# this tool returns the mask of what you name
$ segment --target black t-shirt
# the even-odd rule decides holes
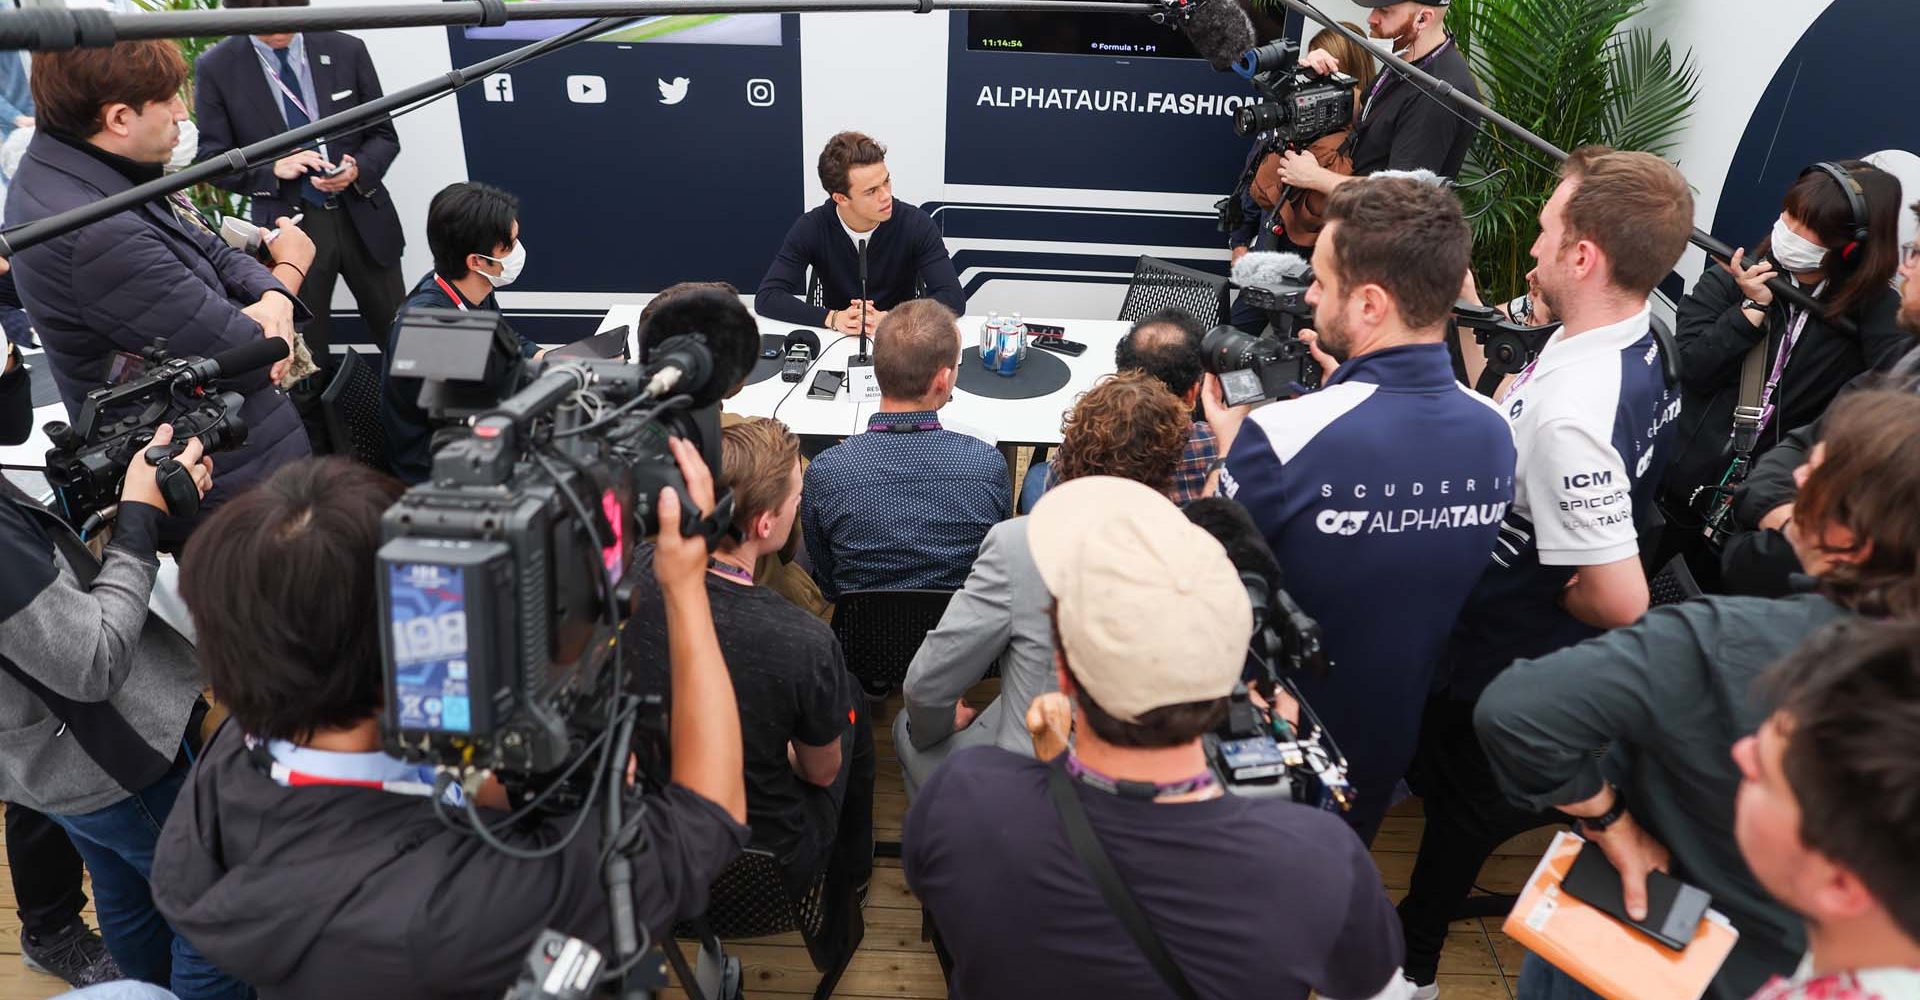
[[[748,819],[753,845],[770,850],[784,862],[817,863],[834,836],[839,806],[826,789],[809,784],[795,773],[788,758],[788,740],[811,746],[825,746],[839,740],[848,729],[854,683],[845,668],[839,643],[827,626],[767,587],[743,585],[708,573],[708,592],[715,628],[730,675],[741,717]],[[647,580],[622,642],[634,686],[670,696],[667,632],[661,595],[651,575],[649,556],[642,556],[636,568]]]
[[[1381,878],[1358,838],[1334,815],[1291,802],[1233,796],[1182,804],[1160,804],[1118,797],[1075,783],[1090,821],[1123,880],[1186,978],[1204,1000],[1239,998],[1367,997],[1377,994],[1402,965],[1403,948],[1399,921],[1382,888]],[[958,751],[932,775],[912,804],[903,829],[904,870],[910,888],[927,909],[955,963],[950,994],[955,1000],[1088,997],[1104,1000],[1165,1000],[1169,991],[1104,899],[1067,839],[1047,789],[1046,764],[991,746]]]
[[[1354,133],[1349,149],[1355,175],[1365,176],[1381,170],[1427,169],[1449,178],[1457,176],[1477,129],[1472,117],[1436,95],[1424,93],[1424,85],[1383,68],[1378,87]],[[1445,44],[1414,65],[1477,100],[1481,94],[1457,45],[1450,36]]]

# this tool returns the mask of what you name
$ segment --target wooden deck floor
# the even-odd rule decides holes
[[[873,881],[864,943],[834,993],[844,1000],[944,998],[947,993],[932,948],[920,940],[920,909],[906,887],[898,860],[880,859]],[[1445,1000],[1511,1000],[1523,949],[1497,930],[1497,921],[1470,920],[1455,923],[1440,964],[1440,983]],[[795,934],[727,946],[743,963],[748,997],[810,996],[819,977]],[[11,905],[11,871],[0,865],[0,1000],[39,1000],[65,991],[63,982],[27,971],[19,961],[19,920]],[[1408,801],[1392,812],[1372,851],[1391,898],[1398,900],[1405,891],[1422,825],[1417,801]],[[881,840],[897,840],[907,803],[887,726],[878,727],[879,774],[875,832]],[[1483,870],[1480,885],[1494,891],[1515,891],[1534,866],[1552,832],[1538,831],[1505,845]],[[888,723],[898,707],[897,696],[883,715]]]

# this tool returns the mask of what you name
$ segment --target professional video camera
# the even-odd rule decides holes
[[[1203,738],[1209,764],[1224,787],[1236,794],[1255,797],[1282,797],[1334,812],[1344,812],[1353,805],[1353,793],[1344,756],[1292,680],[1302,669],[1321,676],[1329,669],[1318,624],[1298,606],[1284,588],[1270,588],[1260,575],[1242,572],[1255,615],[1245,680],[1232,693],[1228,717],[1219,731]],[[1288,722],[1283,707],[1290,701],[1297,706],[1297,722]]]
[[[1494,307],[1470,303],[1463,300],[1456,303],[1450,319],[1449,341],[1454,340],[1453,333],[1460,328],[1470,329],[1483,350],[1486,364],[1474,387],[1477,392],[1491,399],[1503,378],[1521,372],[1541,351],[1552,334],[1560,328],[1560,324],[1530,325],[1512,319]],[[1530,314],[1522,314],[1521,321],[1529,318]]]
[[[1254,84],[1266,100],[1239,107],[1234,116],[1234,130],[1242,136],[1267,135],[1272,145],[1300,147],[1349,127],[1353,121],[1355,79],[1342,73],[1324,75],[1299,66],[1300,47],[1296,41],[1281,39],[1247,51],[1233,66],[1234,71]]]
[[[581,758],[582,747],[607,733],[621,695],[608,680],[619,624],[631,602],[632,557],[639,542],[657,531],[659,492],[670,485],[684,498],[687,492],[666,441],[682,436],[700,448],[710,468],[718,469],[718,397],[741,373],[717,372],[703,336],[687,334],[657,345],[647,366],[602,360],[548,359],[525,388],[474,418],[467,433],[436,451],[431,482],[410,489],[385,516],[380,554],[385,697],[383,734],[390,753],[462,772],[494,771],[512,780],[540,779]],[[681,530],[714,538],[727,529],[728,499],[707,519],[684,507]],[[396,349],[395,364],[408,362],[404,337]]]
[[[1251,82],[1264,99],[1237,108],[1232,123],[1237,135],[1261,139],[1231,194],[1215,204],[1221,232],[1232,232],[1242,224],[1241,196],[1251,184],[1261,161],[1273,151],[1301,148],[1352,125],[1354,78],[1338,73],[1324,76],[1298,65],[1299,44],[1283,38],[1245,52],[1233,65],[1234,71]],[[1290,199],[1300,195],[1290,188],[1282,196]]]
[[[248,430],[239,413],[245,399],[239,392],[217,390],[212,383],[269,366],[288,356],[287,342],[277,338],[264,338],[209,357],[170,358],[161,339],[142,351],[138,368],[121,381],[87,393],[75,422],[53,421],[43,427],[53,446],[47,454],[47,477],[63,518],[85,535],[112,516],[118,502],[124,476],[135,454],[149,445],[162,422],[174,424],[174,443],[148,456],[159,468],[158,483],[171,515],[190,518],[197,513],[200,497],[189,470],[172,459],[193,439],[199,439],[208,455],[244,444]]]
[[[1262,336],[1256,337],[1230,326],[1218,326],[1205,335],[1201,344],[1203,367],[1221,379],[1226,403],[1231,406],[1288,397],[1319,387],[1320,373],[1297,331],[1302,321],[1311,319],[1313,308],[1306,303],[1306,294],[1315,279],[1311,267],[1297,255],[1256,252],[1244,255],[1232,268],[1232,282],[1241,289],[1242,301],[1264,312],[1269,322]]]

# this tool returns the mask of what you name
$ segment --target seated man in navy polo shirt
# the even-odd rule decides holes
[[[818,174],[830,200],[802,216],[792,226],[761,284],[755,300],[755,312],[770,319],[832,329],[848,334],[873,333],[887,313],[903,302],[922,297],[938,301],[957,314],[964,314],[967,301],[939,230],[925,211],[892,197],[892,180],[884,160],[886,148],[865,134],[844,131],[829,139],[818,160]],[[807,268],[822,287],[824,306],[809,302]],[[859,261],[859,244],[866,244],[867,267],[864,296]]]
[[[936,412],[950,399],[958,374],[962,340],[954,313],[936,301],[916,300],[894,309],[874,334],[875,375],[883,396],[865,431],[820,454],[806,471],[801,516],[806,549],[813,561],[814,577],[829,600],[854,590],[960,589],[989,529],[1012,514],[1011,482],[1005,461],[995,449],[977,438],[943,429]]]
[[[1221,491],[1245,505],[1265,534],[1302,609],[1319,622],[1333,668],[1325,677],[1300,677],[1301,691],[1347,755],[1358,800],[1346,818],[1370,842],[1414,753],[1423,710],[1440,655],[1462,607],[1485,567],[1514,490],[1515,446],[1505,420],[1491,403],[1456,383],[1444,340],[1447,322],[1468,269],[1471,236],[1456,196],[1441,188],[1405,178],[1366,178],[1345,183],[1329,198],[1325,226],[1314,250],[1315,342],[1328,375],[1321,390],[1251,412],[1222,406],[1218,380],[1209,375],[1202,397],[1225,460]]]

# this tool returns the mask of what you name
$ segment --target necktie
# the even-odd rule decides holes
[[[299,78],[294,69],[290,55],[290,47],[273,49],[279,64],[279,76],[284,87],[281,91],[282,103],[288,129],[294,129],[310,124],[312,120],[291,94],[300,86]],[[327,201],[327,196],[314,187],[310,176],[301,183],[300,196],[303,201],[317,206]]]

